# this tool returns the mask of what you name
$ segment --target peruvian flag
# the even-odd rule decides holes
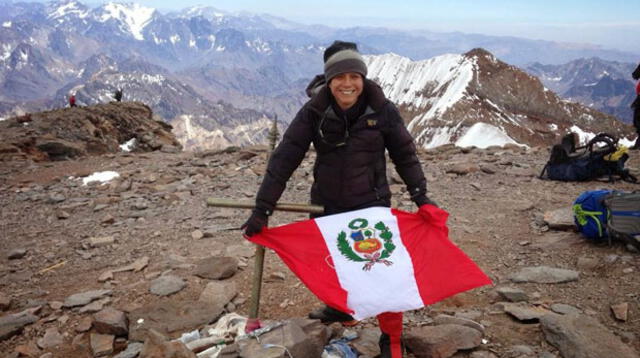
[[[447,212],[432,205],[423,205],[416,214],[384,207],[375,207],[328,216],[266,229],[248,239],[252,242],[273,249],[306,286],[321,300],[329,306],[352,315],[357,321],[386,312],[401,312],[420,308],[461,292],[492,283],[490,279],[458,248],[448,239]]]

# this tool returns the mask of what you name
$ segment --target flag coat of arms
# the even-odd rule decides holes
[[[447,212],[432,205],[423,205],[416,214],[384,207],[375,207],[322,217],[263,230],[248,240],[274,250],[284,262],[317,297],[331,307],[352,314],[355,319],[360,320],[386,312],[401,312],[420,308],[434,303],[452,295],[484,285],[491,284],[490,280],[471,259],[448,239]]]

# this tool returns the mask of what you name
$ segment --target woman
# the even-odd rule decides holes
[[[371,80],[366,79],[367,69],[355,43],[336,41],[324,51],[324,75],[317,76],[306,89],[311,98],[300,110],[286,131],[281,142],[271,156],[266,173],[256,197],[256,207],[243,227],[247,236],[254,235],[267,225],[268,219],[294,170],[298,167],[312,142],[317,153],[314,169],[314,182],[311,189],[311,203],[325,207],[324,216],[375,206],[390,207],[391,194],[387,180],[385,151],[387,151],[398,173],[405,183],[412,199],[419,206],[434,203],[427,198],[426,182],[412,137],[407,130],[395,105],[386,99],[380,87]],[[354,320],[351,316],[327,306],[308,315],[325,323],[338,321],[343,322]],[[391,346],[400,351],[399,337],[390,339],[383,331],[380,342],[383,357],[391,357]],[[402,313],[397,313],[394,319],[402,322]]]

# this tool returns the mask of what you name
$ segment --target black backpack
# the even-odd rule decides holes
[[[576,134],[570,133],[563,137],[561,143],[552,146],[550,158],[540,174],[541,179],[545,179],[564,181],[585,181],[592,180],[607,176],[609,181],[614,181],[616,176],[625,181],[634,182],[638,180],[623,167],[629,156],[626,152],[626,147],[618,147],[618,140],[610,134],[604,133],[598,134],[583,147],[576,147]]]

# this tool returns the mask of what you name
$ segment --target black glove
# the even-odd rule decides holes
[[[438,204],[425,195],[421,195],[413,199],[418,208],[426,204],[435,205],[433,206],[439,207]]]
[[[255,208],[252,213],[248,220],[241,226],[241,229],[245,229],[244,234],[246,237],[250,237],[258,233],[265,227],[268,225],[268,217],[267,213],[263,210]]]

